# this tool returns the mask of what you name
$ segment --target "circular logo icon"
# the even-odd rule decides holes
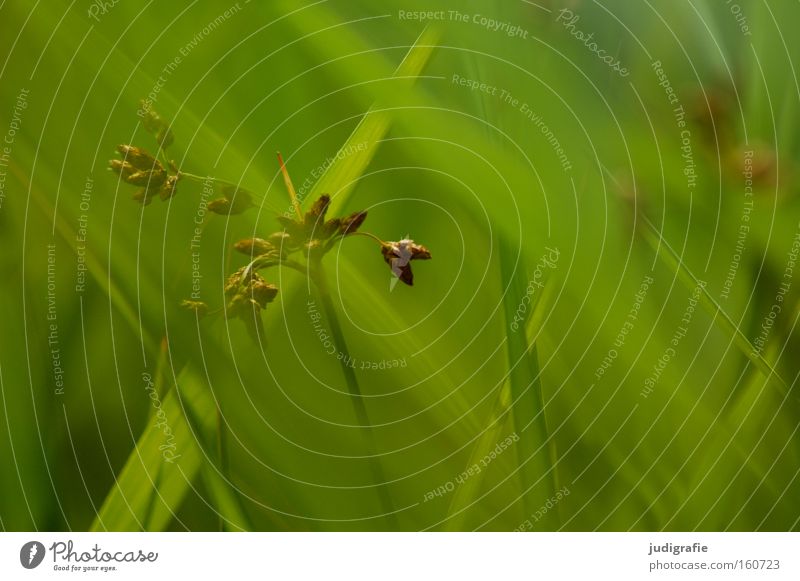
[[[20,561],[23,567],[27,569],[33,569],[40,565],[45,556],[45,548],[43,544],[37,541],[32,541],[24,544],[20,551]]]

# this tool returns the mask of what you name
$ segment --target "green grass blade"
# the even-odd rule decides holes
[[[161,413],[154,415],[130,455],[117,481],[105,500],[91,530],[96,531],[164,530],[177,511],[197,474],[201,472],[216,509],[230,530],[248,530],[252,528],[238,497],[211,462],[216,460],[215,455],[202,452],[214,438],[216,405],[205,384],[187,366],[178,376],[178,390],[169,390],[161,403]],[[165,459],[161,449],[167,444],[164,425],[168,426],[172,437],[168,444],[176,457],[172,462]]]
[[[90,530],[104,531],[164,530],[172,519],[201,465],[201,455],[185,417],[175,390],[170,390],[160,403],[160,412],[150,419],[103,504]],[[170,462],[164,456],[165,450],[172,450],[175,458]],[[183,381],[187,375],[185,370],[178,376],[178,381]]]
[[[524,312],[522,324],[515,330],[511,328],[522,299],[526,296],[528,284],[526,270],[520,263],[520,259],[516,247],[504,236],[500,241],[500,266],[503,288],[507,289],[503,302],[506,321],[506,334],[509,369],[509,381],[514,429],[519,438],[515,446],[519,464],[518,470],[523,490],[523,505],[528,516],[553,496],[558,488],[554,442],[550,436],[546,420],[537,349],[535,343],[529,343],[525,330],[531,313],[530,307]],[[552,511],[542,519],[542,527],[549,528],[557,518],[557,512]]]
[[[478,463],[481,458],[485,457],[498,442],[508,436],[507,419],[512,400],[511,384],[508,379],[498,392],[495,403],[484,430],[475,443],[466,468],[467,472]],[[464,522],[467,516],[468,508],[478,500],[483,471],[472,477],[465,479],[464,483],[457,487],[453,495],[449,508],[447,521],[444,529],[450,531],[459,531],[464,529]],[[526,327],[526,333],[528,337],[535,337],[540,329],[544,315],[550,306],[554,285],[545,283],[541,293],[534,298],[532,306],[532,312]]]
[[[507,381],[499,390],[495,405],[486,427],[474,445],[465,472],[469,475],[479,465],[479,461],[492,451],[496,444],[507,436],[508,410],[511,400],[510,388]],[[480,470],[475,475],[465,478],[463,482],[456,487],[448,511],[448,516],[444,529],[448,531],[460,531],[464,530],[466,519],[469,515],[469,507],[479,499],[484,470]]]
[[[89,244],[83,249],[86,267],[88,272],[131,328],[138,335],[141,330],[142,342],[146,345],[151,345],[155,342],[140,325],[138,317],[133,307],[126,301],[122,292],[110,276]],[[29,187],[33,201],[37,207],[45,216],[49,218],[55,215],[55,229],[72,251],[77,253],[75,246],[76,232],[67,222],[62,213],[56,214],[54,206],[49,202],[44,194],[34,185],[30,181],[19,167],[12,163],[11,168],[15,176],[23,184]]]
[[[640,214],[640,220],[644,227],[640,231],[647,242],[662,261],[678,278],[691,293],[698,286],[701,290],[699,302],[712,317],[714,323],[733,339],[735,345],[759,370],[766,378],[779,387],[784,394],[788,391],[788,387],[778,373],[749,340],[722,308],[708,292],[704,286],[699,287],[699,280],[693,274],[646,216]]]
[[[201,452],[203,458],[201,474],[213,501],[213,506],[220,516],[222,527],[226,530],[253,530],[252,525],[233,486],[230,482],[230,475],[223,470],[221,460],[213,445],[218,424],[215,420],[217,411],[216,404],[201,378],[187,368],[178,390],[185,414]]]
[[[329,166],[314,186],[309,197],[313,200],[323,193],[328,192],[335,193],[328,212],[333,215],[341,211],[359,178],[365,171],[374,157],[382,139],[386,136],[391,124],[392,112],[380,109],[385,105],[376,102],[364,116],[341,148],[353,147],[355,152],[344,159]],[[405,80],[401,81],[406,87],[411,85],[413,78],[421,74],[432,54],[439,35],[433,28],[428,27],[423,31],[396,70],[394,76]]]

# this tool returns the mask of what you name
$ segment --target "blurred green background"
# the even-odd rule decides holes
[[[800,457],[798,396],[797,139],[799,39],[789,28],[800,16],[796,2],[655,1],[351,2],[30,3],[13,0],[0,4],[0,132],[5,136],[0,203],[0,394],[0,525],[6,530],[560,530],[797,530]],[[372,241],[350,238],[324,260],[350,353],[358,363],[403,360],[404,367],[355,370],[372,428],[359,428],[341,368],[316,335],[307,306],[318,295],[301,274],[287,268],[263,273],[282,290],[263,315],[267,345],[255,345],[241,321],[212,316],[199,320],[178,305],[192,293],[193,237],[203,186],[183,179],[174,198],[142,207],[130,199],[134,190],[105,169],[118,143],[156,149],[135,111],[156,86],[153,108],[172,124],[171,158],[184,171],[231,181],[257,194],[258,207],[240,215],[205,219],[198,256],[202,300],[218,309],[226,276],[248,261],[231,249],[236,240],[277,231],[275,216],[291,207],[274,155],[280,149],[302,198],[330,191],[337,214],[369,210],[364,229],[388,241],[409,236],[431,249],[433,260],[414,262],[415,286],[390,289],[390,273]],[[317,169],[346,145],[364,142],[364,151],[341,157],[320,181]],[[602,49],[628,69],[622,76],[594,52]],[[408,16],[416,11],[438,11],[427,22]],[[85,288],[77,289],[80,263],[87,265]]]

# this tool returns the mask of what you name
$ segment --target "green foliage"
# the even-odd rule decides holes
[[[0,136],[19,126],[2,167],[0,195],[0,424],[0,525],[6,530],[420,530],[650,530],[797,530],[800,456],[797,434],[798,269],[793,265],[798,227],[798,89],[793,70],[800,41],[782,28],[800,15],[796,2],[741,3],[754,34],[744,37],[726,3],[563,2],[582,17],[579,26],[631,70],[623,79],[556,21],[558,7],[553,2],[484,4],[447,1],[441,7],[471,16],[425,23],[398,14],[432,9],[424,2],[245,2],[203,34],[227,7],[209,3],[142,7],[119,3],[96,20],[66,1],[32,6],[16,0],[1,6]],[[324,303],[312,281],[279,253],[270,236],[298,218],[274,156],[283,151],[304,214],[328,193],[325,259],[314,274],[327,282]],[[418,240],[433,259],[414,263],[414,286],[392,285],[392,252],[338,227],[364,212],[368,230],[382,241]],[[659,60],[681,107],[693,147],[689,170],[674,107],[652,65]],[[156,394],[180,458],[168,462],[152,393]],[[560,255],[530,295],[538,261],[555,247]],[[526,38],[472,21],[474,13],[520,27]],[[305,221],[298,229],[297,264],[312,254]],[[122,150],[114,174],[105,168],[119,143],[138,144],[149,152]],[[253,278],[248,266],[259,255],[273,261]],[[520,438],[481,465],[512,432]],[[150,114],[137,118],[140,99],[152,99]],[[230,302],[245,316],[224,317]],[[231,272],[242,283],[225,293]],[[753,196],[744,193],[749,170]]]

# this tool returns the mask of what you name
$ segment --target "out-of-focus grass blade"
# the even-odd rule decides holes
[[[87,270],[125,320],[138,335],[141,329],[143,344],[151,345],[155,342],[140,325],[139,320],[133,307],[124,299],[124,295],[109,276],[90,246],[83,248]],[[10,166],[15,176],[21,183],[29,188],[34,202],[43,214],[49,218],[54,215],[55,209],[42,192],[35,186],[18,166],[12,162]],[[66,244],[75,252],[76,232],[67,222],[61,213],[55,216],[55,228]]]
[[[497,442],[505,438],[509,434],[503,433],[508,419],[507,413],[511,399],[509,383],[505,382],[498,391],[495,405],[485,429],[474,445],[465,471],[469,474],[472,469],[490,452]],[[478,498],[482,481],[483,469],[456,486],[448,511],[448,518],[443,529],[450,531],[464,531],[464,524],[469,512],[469,508]]]
[[[152,417],[130,456],[119,478],[107,497],[91,529],[95,531],[164,530],[174,516],[198,471],[202,470],[203,478],[214,501],[214,506],[230,530],[249,530],[251,526],[238,498],[211,463],[213,456],[203,453],[204,446],[214,439],[216,405],[205,384],[186,366],[177,377],[178,389],[169,391],[161,403],[160,412]],[[171,462],[165,459],[162,450],[171,450],[175,459]],[[171,432],[172,439],[166,440],[165,425]]]
[[[336,192],[331,202],[329,213],[335,214],[341,211],[358,179],[364,172],[376,154],[379,143],[386,135],[391,124],[391,112],[380,110],[383,104],[377,102],[363,117],[342,148],[353,146],[354,153],[337,163],[330,165],[314,186],[309,199],[315,199],[323,192]],[[406,79],[400,82],[407,86],[413,82],[413,78],[421,73],[432,54],[439,35],[433,28],[428,27],[423,31],[396,70],[393,76]],[[362,143],[361,147],[355,146]]]
[[[501,237],[499,246],[502,288],[506,290],[503,303],[506,320],[506,335],[509,366],[509,381],[514,429],[519,438],[515,445],[519,465],[518,469],[523,490],[523,505],[528,516],[553,496],[558,488],[558,481],[555,465],[555,448],[547,426],[538,357],[538,352],[534,343],[529,343],[526,333],[527,324],[532,309],[528,308],[520,316],[523,320],[516,330],[511,327],[519,310],[522,299],[526,296],[528,284],[525,267],[520,264],[517,250],[507,237]],[[551,511],[541,519],[541,525],[546,531],[557,519],[557,511]]]
[[[488,421],[485,429],[474,445],[467,467],[467,471],[478,463],[481,458],[485,457],[498,442],[509,435],[504,431],[507,423],[509,409],[512,401],[511,383],[507,380],[498,392],[495,404]],[[448,518],[444,529],[451,531],[457,531],[464,530],[464,521],[468,512],[468,507],[477,500],[483,473],[479,473],[473,477],[466,479],[454,492],[448,512]],[[553,285],[545,283],[544,288],[531,305],[533,313],[530,317],[526,330],[528,337],[535,337],[541,327],[543,316],[550,304]]]
[[[646,216],[640,214],[639,218],[643,226],[640,230],[644,238],[661,259],[678,278],[690,292],[699,287],[701,291],[699,299],[701,304],[712,317],[714,323],[733,339],[734,343],[740,350],[773,384],[777,385],[784,394],[788,391],[788,387],[778,373],[755,347],[704,287],[699,285],[699,281],[686,266],[653,224]]]
[[[161,402],[159,413],[151,418],[116,481],[107,496],[90,530],[95,531],[108,531],[164,530],[180,506],[191,482],[200,468],[202,459],[190,428],[182,412],[182,407],[175,390],[169,390]],[[166,460],[164,453],[168,449],[175,458],[171,462]],[[186,369],[177,377],[180,383],[186,379]],[[213,401],[206,395],[211,404],[213,413]],[[175,439],[167,440],[168,435]]]
[[[213,497],[214,507],[220,516],[224,528],[228,530],[252,530],[252,525],[242,506],[238,495],[226,478],[230,477],[220,471],[221,463],[213,444],[217,427],[216,420],[216,405],[201,378],[187,368],[182,381],[178,383],[179,392],[184,411],[194,435],[194,440],[199,446],[203,457],[202,476],[208,490]]]

